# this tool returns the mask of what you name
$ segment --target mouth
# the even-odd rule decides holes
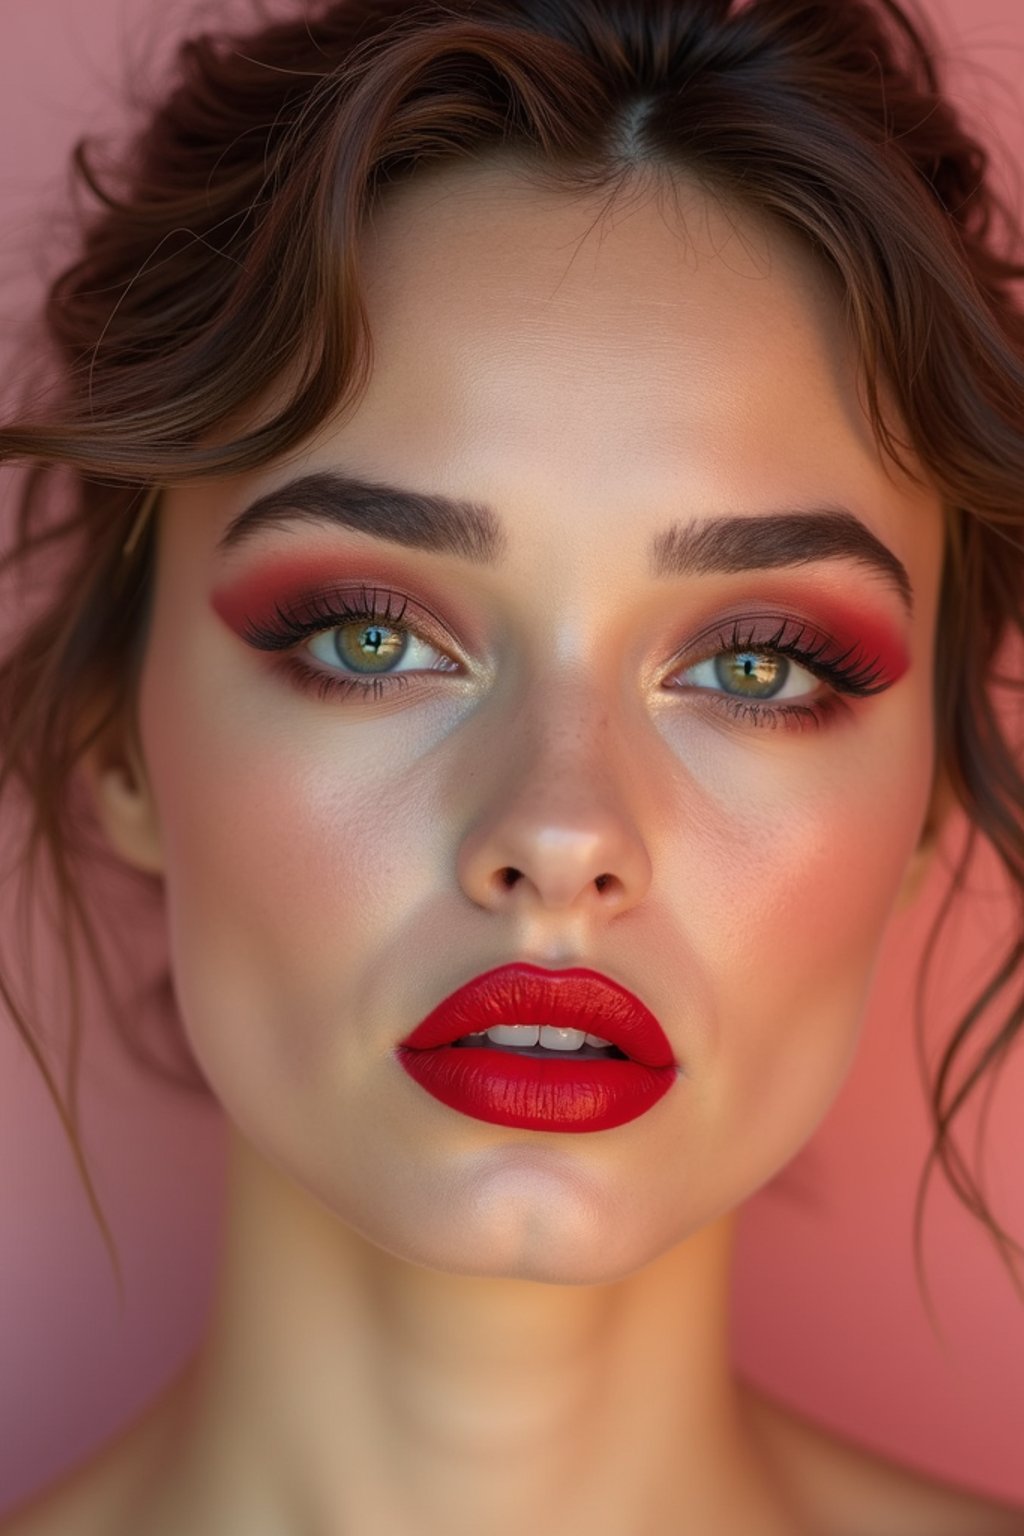
[[[516,1024],[493,1026],[490,1030],[474,1032],[450,1042],[452,1048],[471,1047],[539,1058],[565,1058],[573,1060],[630,1060],[629,1056],[613,1043],[589,1032],[549,1025],[528,1025]]]
[[[502,966],[469,981],[438,1004],[400,1044],[416,1051],[471,1042],[480,1048],[568,1053],[589,1050],[618,1053],[625,1058],[654,1068],[675,1065],[671,1046],[655,1015],[629,989],[598,972],[579,967],[557,973],[528,963]]]
[[[397,1047],[395,1055],[407,1074],[438,1101],[474,1118],[500,1125],[539,1130],[587,1131],[613,1128],[646,1113],[673,1085],[680,1073],[668,1040],[653,1013],[624,986],[583,967],[556,973],[530,964],[504,966],[474,979],[445,999]]]

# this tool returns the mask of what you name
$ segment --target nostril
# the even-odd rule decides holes
[[[510,888],[516,885],[522,877],[521,872],[510,866],[501,870],[500,878],[505,888]],[[605,873],[596,877],[594,882],[598,891],[602,891],[613,878],[611,874]]]

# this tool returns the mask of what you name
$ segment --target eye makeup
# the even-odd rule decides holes
[[[390,581],[399,587],[409,578],[397,560],[393,566],[377,552],[357,552],[339,557],[333,550],[329,554],[309,552],[277,558],[239,576],[221,581],[211,593],[211,607],[233,632],[241,636],[247,627],[264,628],[273,623],[278,611],[297,611],[317,600],[325,602],[338,592],[385,586]],[[464,616],[449,583],[445,591],[435,589],[428,576],[416,576],[416,586],[423,598],[416,609],[419,618],[433,623],[437,639],[445,635],[450,646],[454,636],[432,607],[456,609],[454,616],[469,645],[481,643],[468,616]],[[371,567],[377,582],[369,583],[362,579]]]
[[[849,691],[877,693],[897,682],[911,665],[906,641],[894,626],[862,606],[854,606],[836,595],[818,590],[781,589],[774,583],[767,590],[761,588],[755,601],[732,604],[687,642],[687,651],[710,653],[716,644],[722,649],[739,645],[772,644],[806,664],[817,661],[842,668],[844,681],[856,685]],[[802,657],[787,649],[794,644],[805,648]]]
[[[865,698],[885,691],[904,674],[909,664],[906,643],[885,621],[821,591],[789,595],[789,600],[765,611],[763,597],[741,609],[736,605],[688,641],[665,688],[699,696],[746,724],[797,727],[822,724],[845,706],[844,698]],[[451,653],[456,647],[448,627],[428,609],[383,586],[325,581],[323,561],[306,560],[259,570],[214,591],[212,606],[236,634],[253,648],[279,654],[277,663],[292,683],[322,699],[348,697],[380,699],[437,672],[462,673]],[[314,636],[336,629],[355,630],[359,624],[370,637],[374,629],[412,636],[438,656],[436,663],[410,671],[364,672],[318,668],[303,659],[299,649]],[[734,656],[746,666],[767,659],[781,670],[783,688],[793,664],[823,683],[824,692],[798,694],[796,700],[777,701],[769,694],[734,693],[679,679],[698,664],[719,656]],[[378,657],[373,636],[366,663]]]

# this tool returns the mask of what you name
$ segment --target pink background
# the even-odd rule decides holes
[[[938,871],[916,910],[894,922],[877,976],[859,1057],[835,1104],[785,1186],[761,1192],[743,1211],[736,1277],[734,1350],[737,1369],[779,1398],[880,1451],[988,1494],[1024,1503],[1024,1309],[984,1235],[935,1175],[927,1208],[926,1259],[945,1346],[930,1333],[915,1287],[911,1242],[914,1190],[929,1144],[927,1113],[914,1051],[911,1009],[915,965],[943,884]],[[124,1260],[127,1298],[121,1311],[110,1268],[50,1102],[10,1021],[0,1018],[0,1514],[50,1481],[134,1418],[177,1369],[199,1340],[214,1272],[222,1195],[222,1131],[217,1111],[163,1090],[132,1067],[95,1017],[88,1017],[82,1082],[86,1151]],[[60,258],[60,237],[50,218],[61,199],[67,147],[81,131],[116,128],[121,81],[145,62],[153,70],[197,6],[134,0],[3,0],[0,30],[0,352],[13,346],[22,309]],[[1015,162],[1024,137],[1024,9],[1018,0],[930,0],[926,7],[949,42],[955,96],[986,134],[1001,136],[1000,166],[1016,207],[1024,201]],[[928,1036],[933,1060],[1012,920],[993,862],[981,862],[936,975]],[[1024,1243],[1024,1069],[1018,1051],[991,1100],[985,1168],[989,1201],[1010,1231]],[[8,899],[0,901],[0,933],[6,951],[16,940]],[[959,1144],[970,1157],[978,1105],[960,1121]],[[9,515],[12,475],[0,479],[0,522]],[[144,937],[133,927],[124,940],[134,950]],[[224,3],[206,3],[206,14],[225,15]]]

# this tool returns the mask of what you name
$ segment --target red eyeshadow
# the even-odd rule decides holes
[[[392,568],[388,560],[377,554],[322,555],[318,557],[307,552],[293,557],[279,558],[237,578],[223,581],[211,593],[211,606],[235,633],[242,633],[248,620],[260,626],[273,622],[275,606],[285,607],[319,593],[329,593],[345,586],[383,586],[401,593],[410,587],[424,609],[435,607],[442,613],[450,604],[449,597],[433,593],[433,585],[418,574],[412,579],[397,561]],[[471,633],[473,627],[467,623],[464,628]]]
[[[906,641],[884,619],[862,607],[855,607],[831,595],[807,594],[796,599],[794,616],[820,629],[833,640],[840,653],[848,650],[878,663],[885,681],[893,684],[907,671],[910,661]]]
[[[241,576],[221,582],[210,596],[213,608],[235,633],[241,633],[249,620],[261,626],[273,622],[275,605],[287,606],[312,595],[330,592],[344,585],[382,585],[403,592],[410,587],[423,606],[442,614],[451,610],[452,591],[450,581],[439,591],[419,573],[411,578],[399,559],[393,562],[380,552],[314,555],[308,552],[288,557],[278,557]],[[784,617],[807,624],[832,640],[839,653],[849,650],[879,664],[886,682],[896,682],[911,664],[906,642],[893,624],[863,603],[851,603],[818,585],[803,584],[799,579],[782,582],[770,572],[749,573],[750,594],[725,603],[719,615],[712,608],[708,616],[713,624],[736,618],[755,619],[760,615]],[[468,642],[474,644],[474,626],[469,615],[459,612],[456,616]]]

